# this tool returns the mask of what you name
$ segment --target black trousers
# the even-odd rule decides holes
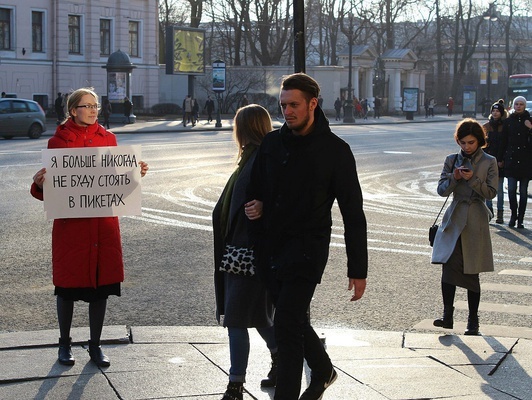
[[[309,307],[317,284],[299,276],[287,279],[277,279],[274,270],[268,270],[264,275],[266,286],[272,297],[275,307],[274,325],[276,339],[278,347],[278,375],[274,400],[298,400],[301,389],[301,383],[304,358],[311,371],[311,379],[327,380],[330,376],[333,365],[320,339],[310,324],[309,313]]]

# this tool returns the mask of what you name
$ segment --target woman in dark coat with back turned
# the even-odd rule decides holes
[[[239,159],[238,166],[228,182],[213,212],[216,306],[217,318],[220,323],[220,316],[224,315],[223,325],[228,328],[231,368],[229,372],[229,384],[222,400],[242,400],[250,347],[248,328],[255,327],[266,343],[272,355],[272,368],[266,379],[262,380],[261,386],[275,386],[277,377],[277,349],[273,325],[273,304],[262,282],[256,274],[241,275],[232,270],[224,270],[222,262],[225,246],[230,245],[240,248],[251,248],[247,230],[248,220],[245,213],[246,199],[246,191],[250,181],[251,169],[257,153],[257,149],[265,135],[272,130],[272,122],[269,114],[261,105],[251,104],[238,109],[234,119],[234,134],[239,150],[238,155]]]
[[[504,167],[505,175],[508,180],[508,194],[511,212],[511,217],[509,223],[510,228],[515,226],[517,220],[517,228],[525,228],[523,223],[528,197],[528,186],[529,182],[532,177],[532,136],[531,132],[532,126],[531,117],[529,113],[526,109],[526,98],[519,96],[513,100],[513,107],[514,111],[506,120],[503,126],[503,133],[501,146],[499,152],[498,159],[503,160],[498,166]],[[519,182],[519,205],[517,201],[517,185]]]
[[[458,124],[454,137],[462,150],[457,154],[447,155],[437,188],[439,195],[445,197],[453,194],[452,204],[447,208],[435,238],[431,262],[435,264],[443,264],[441,285],[444,309],[443,317],[434,321],[434,326],[453,329],[453,321],[455,290],[457,286],[467,289],[469,314],[466,335],[479,335],[479,321],[478,312],[480,300],[480,286],[479,273],[493,271],[494,267],[492,247],[489,228],[489,221],[492,216],[484,201],[495,197],[498,178],[498,170],[495,158],[485,153],[482,148],[485,144],[485,133],[480,124],[472,119],[465,119]]]
[[[502,141],[503,131],[503,124],[508,115],[503,105],[500,101],[492,105],[489,120],[483,126],[483,128],[486,133],[487,139],[486,137],[487,144],[483,151],[497,158]],[[504,205],[504,169],[499,166],[499,177],[497,189],[497,212],[496,223],[500,224],[504,223],[503,215]],[[491,199],[487,199],[486,203],[491,212],[494,213],[493,207],[493,203]],[[503,160],[497,159],[498,163]]]

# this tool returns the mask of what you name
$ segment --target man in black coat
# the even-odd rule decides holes
[[[331,209],[336,198],[343,218],[348,269],[349,290],[354,290],[351,301],[361,298],[365,290],[368,264],[367,249],[367,225],[362,206],[362,194],[357,174],[355,160],[349,145],[331,131],[327,119],[318,104],[319,86],[315,80],[302,72],[285,77],[281,87],[280,102],[286,122],[280,129],[269,133],[262,142],[254,165],[248,197],[253,200],[247,203],[246,213],[251,220],[251,234],[255,241],[259,275],[263,278],[276,306],[274,322],[278,344],[278,373],[275,400],[293,400],[299,397],[304,357],[312,372],[310,385],[299,399],[304,400],[319,399],[325,390],[338,377],[331,361],[319,338],[310,324],[308,311],[316,286],[321,280],[328,257],[332,225]]]
[[[211,122],[212,120],[212,113],[214,110],[215,106],[214,102],[210,96],[208,96],[208,98],[204,106],[204,112],[206,109],[207,113],[207,122]]]

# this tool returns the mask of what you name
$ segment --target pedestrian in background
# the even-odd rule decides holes
[[[124,108],[124,115],[127,123],[131,123],[131,122],[130,118],[133,106],[132,102],[130,101],[128,97],[125,97],[123,102]]]
[[[429,103],[429,115],[432,117],[434,117],[434,108],[436,104],[436,103],[434,98],[430,98]]]
[[[528,185],[532,175],[532,119],[530,114],[526,109],[526,98],[519,96],[513,100],[513,111],[505,121],[503,127],[502,141],[498,159],[502,160],[500,166],[504,168],[505,174],[508,181],[508,194],[511,212],[511,216],[509,222],[509,227],[514,227],[517,220],[517,228],[524,229],[524,217],[527,205],[528,197]],[[517,186],[519,183],[519,204],[517,200]]]
[[[446,105],[448,113],[448,116],[452,116],[453,114],[454,101],[452,97],[449,97]]]
[[[59,92],[57,98],[56,98],[54,103],[54,107],[57,117],[57,125],[61,124],[64,120],[65,118],[65,114],[63,102],[63,97],[61,92]]]
[[[239,109],[234,118],[234,139],[238,148],[238,165],[225,187],[222,194],[215,207],[213,213],[216,309],[218,322],[223,314],[223,326],[228,328],[231,367],[229,373],[229,384],[222,400],[242,400],[250,347],[248,328],[256,328],[266,343],[272,358],[272,368],[267,377],[261,382],[261,386],[275,386],[277,375],[277,349],[273,324],[273,304],[263,284],[255,272],[255,263],[248,264],[254,269],[237,269],[236,265],[230,265],[227,261],[234,249],[253,255],[253,249],[247,231],[248,221],[245,214],[246,191],[250,181],[251,171],[258,147],[266,134],[272,130],[272,122],[269,113],[260,105],[252,104]]]
[[[104,121],[103,122],[103,126],[107,128],[108,130],[110,127],[110,116],[112,113],[112,108],[111,104],[107,98],[106,97],[103,101],[102,108],[102,113]]]
[[[328,120],[318,104],[319,86],[314,79],[302,72],[286,76],[281,84],[280,101],[286,123],[281,128],[266,135],[258,151],[251,177],[249,199],[255,199],[246,205],[246,214],[251,220],[251,228],[258,257],[258,269],[273,299],[275,307],[274,323],[279,355],[275,400],[301,400],[320,399],[323,393],[337,378],[337,374],[320,339],[310,324],[308,312],[316,286],[321,280],[328,259],[332,222],[331,209],[336,199],[343,217],[347,258],[348,289],[353,290],[352,301],[360,299],[365,291],[368,262],[367,253],[367,225],[362,206],[362,194],[357,174],[355,160],[350,146],[331,131]],[[311,383],[299,398],[304,358],[311,371]]]
[[[191,122],[192,117],[193,105],[193,100],[191,96],[192,95],[187,95],[183,101],[183,107],[182,105],[183,111],[183,126],[186,127],[186,123]]]
[[[363,119],[366,120],[367,120],[367,116],[369,112],[369,106],[367,98],[364,98],[361,102],[362,111],[363,115]]]
[[[208,123],[212,122],[212,113],[214,110],[215,106],[214,102],[211,97],[212,96],[208,96],[207,100],[205,103],[204,107],[204,111],[207,111],[207,121]]]
[[[482,148],[486,143],[485,133],[481,125],[473,119],[465,119],[458,124],[453,138],[461,149],[458,154],[451,154],[446,157],[437,188],[438,194],[443,197],[453,194],[452,204],[446,210],[435,238],[431,260],[432,264],[443,264],[442,271],[441,286],[444,310],[442,318],[434,320],[434,326],[452,329],[454,322],[454,299],[457,286],[467,289],[469,315],[465,335],[479,335],[479,319],[478,312],[481,292],[479,276],[480,272],[489,272],[494,271],[493,254],[489,228],[489,222],[492,216],[485,203],[496,196],[498,181],[498,170],[496,158],[484,152]]]
[[[337,121],[341,120],[341,116],[342,102],[338,96],[334,104],[334,106],[336,114],[335,120]]]
[[[192,126],[194,127],[199,120],[199,108],[200,110],[199,104],[197,100],[193,98],[192,101],[193,101],[192,112]]]
[[[382,103],[380,98],[376,96],[375,95],[374,106],[374,118],[379,119],[380,119],[381,113],[381,109]]]
[[[60,334],[58,356],[59,364],[72,365],[76,362],[72,354],[70,333],[73,315],[74,302],[82,300],[89,303],[89,319],[90,337],[88,344],[89,357],[98,367],[106,367],[110,365],[109,358],[103,353],[100,344],[108,297],[112,295],[121,296],[121,283],[124,279],[124,271],[119,223],[118,217],[54,219],[52,235],[52,257],[53,281],[57,303],[57,312]],[[82,88],[75,91],[69,96],[67,105],[68,115],[66,120],[58,126],[54,135],[48,142],[48,149],[117,146],[116,136],[97,123],[99,103],[98,97],[92,88]],[[44,201],[43,186],[47,169],[43,168],[34,175],[30,191],[33,197]],[[140,161],[141,177],[148,171],[148,165]]]
[[[501,146],[503,133],[503,124],[508,115],[503,104],[497,102],[492,105],[491,112],[489,119],[483,126],[485,132],[487,137],[486,142],[485,152],[497,158],[498,166],[497,203],[496,223],[500,224],[504,223],[504,168],[500,167],[502,159],[499,159],[499,150]],[[486,199],[486,204],[492,213],[494,212],[492,199]]]
[[[324,100],[320,94],[318,98],[318,103],[319,107],[323,109],[323,102]]]

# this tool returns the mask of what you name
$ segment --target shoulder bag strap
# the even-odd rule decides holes
[[[441,214],[447,202],[450,195],[450,193],[445,200],[433,224],[434,225],[435,225]],[[454,168],[454,166],[458,157],[458,152],[454,157],[451,169],[451,173],[453,172]]]

